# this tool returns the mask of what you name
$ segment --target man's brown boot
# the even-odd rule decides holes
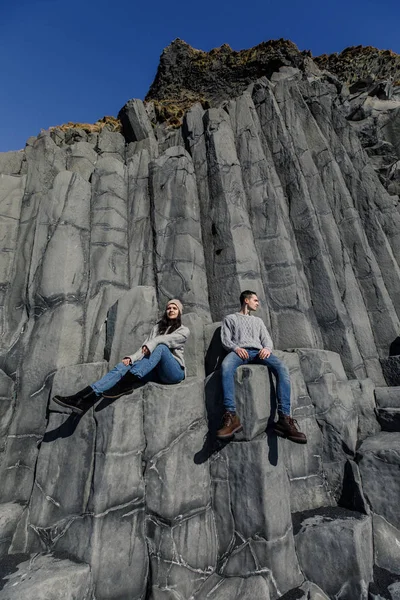
[[[278,421],[274,425],[274,431],[278,436],[286,438],[291,441],[297,443],[302,444],[306,444],[307,440],[306,435],[299,430],[297,421],[291,417],[287,415],[279,414]]]
[[[222,428],[217,431],[216,437],[220,439],[224,439],[232,437],[236,433],[242,430],[243,428],[241,424],[238,416],[234,413],[227,411],[223,417],[223,424]]]

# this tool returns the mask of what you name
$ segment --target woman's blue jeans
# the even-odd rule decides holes
[[[122,362],[117,364],[114,368],[91,386],[95,393],[100,396],[102,393],[111,388],[119,382],[123,376],[130,372],[144,382],[153,381],[166,384],[175,384],[181,382],[185,376],[184,368],[179,363],[165,344],[159,344],[149,356],[145,356],[131,365],[125,366]]]
[[[277,391],[278,411],[285,415],[290,415],[290,397],[291,389],[289,372],[285,364],[278,358],[272,354],[266,359],[260,359],[258,355],[259,350],[251,348],[246,348],[249,355],[249,359],[242,359],[233,351],[228,354],[223,361],[221,369],[222,373],[223,400],[225,409],[230,412],[236,412],[235,395],[235,383],[234,378],[237,368],[242,365],[251,364],[258,364],[267,366],[272,372],[276,378],[277,382]]]

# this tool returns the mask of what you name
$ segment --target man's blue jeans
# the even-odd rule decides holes
[[[125,366],[122,362],[117,364],[114,368],[91,386],[95,393],[100,396],[104,392],[108,390],[118,383],[123,376],[130,372],[139,379],[145,382],[153,381],[166,384],[175,384],[181,382],[185,376],[184,368],[179,363],[165,344],[159,344],[149,356],[145,356],[131,365]]]
[[[258,355],[259,350],[251,348],[246,348],[249,355],[249,359],[242,359],[233,351],[226,356],[222,363],[222,381],[224,406],[227,411],[236,412],[235,395],[235,386],[234,377],[236,371],[239,366],[249,364],[258,364],[267,366],[272,372],[276,378],[277,382],[277,391],[278,411],[286,415],[290,415],[290,395],[291,389],[289,372],[286,366],[282,361],[272,354],[267,359],[260,359]]]

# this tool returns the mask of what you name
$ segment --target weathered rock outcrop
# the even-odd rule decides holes
[[[373,159],[370,141],[376,127],[390,152],[398,152],[397,87],[351,89],[288,42],[271,42],[238,54],[225,47],[209,54],[195,51],[179,40],[165,51],[147,105],[131,99],[119,114],[123,133],[112,127],[54,129],[29,140],[24,151],[0,155],[0,600],[34,597],[73,600],[274,600],[278,598],[364,600],[397,594],[400,578],[398,547],[400,543],[399,482],[400,388],[390,386],[387,355],[400,327],[400,212],[388,165]],[[217,444],[214,436],[221,414],[219,320],[237,308],[239,292],[247,287],[256,291],[262,303],[260,311],[292,376],[292,412],[309,441],[304,447],[277,438],[269,426],[277,408],[273,380],[262,366],[245,366],[236,373],[237,406],[245,428],[230,444]],[[96,380],[128,352],[137,348],[170,297],[179,297],[185,306],[184,322],[192,332],[186,347],[187,379],[175,387],[151,383],[114,402],[103,399],[81,419],[52,402],[51,395],[72,393]],[[174,128],[169,127],[161,113],[182,87]]]

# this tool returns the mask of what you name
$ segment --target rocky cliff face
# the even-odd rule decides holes
[[[388,345],[399,333],[400,299],[400,215],[393,181],[375,160],[368,142],[377,130],[392,152],[399,150],[397,89],[364,82],[357,97],[334,75],[324,72],[291,44],[265,44],[273,56],[268,72],[226,76],[227,88],[216,86],[210,109],[197,101],[173,123],[157,120],[157,101],[130,100],[121,111],[122,134],[110,127],[53,129],[29,140],[24,151],[0,155],[1,254],[0,457],[0,552],[3,563],[0,599],[149,600],[358,599],[395,598],[400,584],[399,435],[400,390],[386,385]],[[291,369],[293,414],[310,440],[303,448],[277,438],[267,426],[274,413],[274,390],[266,370],[255,365],[237,371],[237,408],[245,423],[244,432],[229,444],[217,446],[213,437],[221,414],[219,320],[237,307],[239,291],[254,288],[262,301],[261,315],[271,329],[278,353]],[[71,393],[95,380],[124,355],[138,346],[170,296],[182,298],[191,335],[187,350],[188,378],[177,386],[147,384],[112,404],[103,400],[80,419],[52,403],[51,395]],[[167,70],[161,70],[149,94],[174,94]],[[216,59],[226,74],[229,52],[222,48]],[[180,42],[182,77],[184,82],[188,48]],[[212,84],[219,78],[207,62],[203,77]],[[206,95],[200,85],[193,93]]]

